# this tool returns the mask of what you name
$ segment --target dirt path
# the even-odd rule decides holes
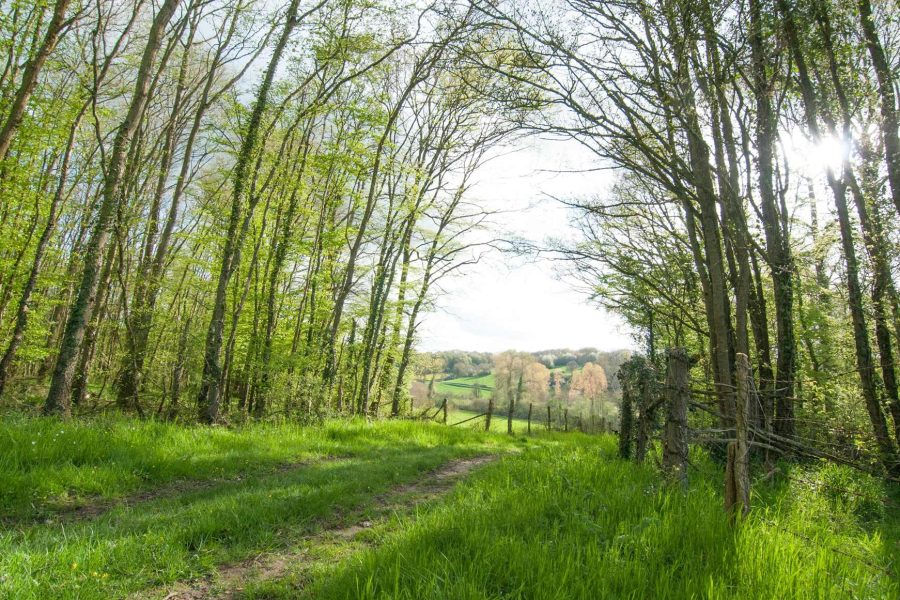
[[[315,562],[308,550],[336,541],[349,542],[362,532],[371,528],[374,522],[367,520],[349,522],[345,520],[333,524],[302,540],[297,546],[303,549],[284,553],[266,553],[244,561],[220,567],[217,572],[198,580],[173,584],[165,589],[145,592],[134,598],[162,598],[166,600],[196,600],[210,598],[231,599],[241,592],[245,583],[251,580],[273,579],[286,575],[291,568],[301,564]],[[498,459],[497,455],[486,455],[467,459],[454,460],[433,471],[424,474],[421,479],[411,483],[398,485],[374,499],[373,504],[378,507],[376,519],[385,519],[397,512],[410,510],[418,504],[432,500],[449,491],[455,483],[479,467]]]

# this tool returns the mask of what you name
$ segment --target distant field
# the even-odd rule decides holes
[[[454,409],[448,415],[448,424],[453,424],[463,422],[482,413],[467,410]],[[491,431],[496,432],[503,433],[507,432],[507,419],[506,415],[493,414],[491,425]],[[518,418],[513,418],[513,432],[527,432],[527,420]],[[483,430],[485,419],[482,417],[459,425],[459,427],[468,427]],[[533,420],[532,425],[532,431],[535,432],[543,428],[543,424],[537,422]]]
[[[470,398],[475,385],[480,383],[482,392],[493,392],[495,385],[494,373],[486,375],[473,377],[462,377],[447,379],[436,381],[434,386],[435,394],[445,396]],[[565,365],[551,369],[552,372],[559,372],[568,373],[569,369]]]
[[[495,384],[493,373],[488,375],[473,377],[462,377],[435,382],[435,393],[439,395],[455,396],[460,397],[471,397],[474,388],[476,384],[481,384],[481,392],[492,392]]]

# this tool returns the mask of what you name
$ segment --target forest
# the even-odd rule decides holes
[[[210,597],[283,598],[897,598],[900,592],[900,28],[895,0],[27,0],[0,0],[0,440],[0,594],[9,598]],[[423,322],[451,301],[444,285],[498,252],[545,264],[633,332],[635,347],[489,351],[421,351]],[[496,225],[509,217],[476,192],[497,158],[531,141],[576,145],[611,184],[573,197],[535,189],[535,196],[566,208],[574,235],[506,240]]]

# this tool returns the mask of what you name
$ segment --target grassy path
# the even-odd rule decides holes
[[[407,513],[445,493],[458,481],[476,469],[497,459],[493,454],[453,460],[430,472],[422,474],[421,478],[412,482],[396,485],[385,493],[373,499],[369,507],[357,507],[345,516],[327,520],[317,533],[298,541],[291,551],[262,554],[240,562],[223,566],[198,581],[180,583],[166,588],[136,595],[135,598],[164,598],[168,600],[199,600],[205,598],[235,598],[242,594],[245,582],[253,580],[266,581],[284,577],[290,571],[296,572],[315,563],[321,564],[324,550],[351,546],[358,536],[384,523],[391,517]]]
[[[874,479],[858,478],[860,496],[844,499],[820,495],[815,489],[787,481],[772,485],[756,482],[753,514],[737,529],[731,527],[722,508],[720,467],[698,452],[693,458],[692,485],[687,493],[665,486],[655,468],[618,460],[614,437],[575,434],[541,436],[521,451],[459,483],[451,492],[413,513],[402,514],[377,525],[355,540],[335,542],[280,577],[262,577],[245,587],[240,599],[395,600],[491,599],[592,600],[599,598],[753,599],[790,598],[857,598],[892,599],[900,597],[900,514],[883,511],[878,505],[887,491]],[[808,477],[854,477],[843,470],[825,467]]]
[[[151,456],[168,444],[173,460],[190,463],[204,444],[182,444],[183,431],[136,423],[126,425],[146,436],[139,444],[74,450],[67,455],[64,449],[44,446],[34,459],[23,462],[30,448],[0,447],[0,460],[18,470],[4,475],[10,480],[33,481],[39,472],[77,501],[82,518],[71,519],[70,503],[59,503],[55,497],[25,507],[20,500],[34,490],[14,489],[0,497],[4,515],[16,515],[0,526],[0,598],[124,598],[136,593],[206,576],[222,565],[239,563],[260,555],[289,551],[297,542],[356,513],[399,486],[408,484],[449,462],[503,451],[514,444],[503,436],[486,436],[437,425],[405,422],[384,423],[347,422],[304,428],[251,427],[228,432],[208,430],[208,436],[224,436],[229,443],[219,451],[232,456],[237,464],[217,469],[194,469],[197,476],[192,482],[178,481],[193,472],[182,466],[172,466]],[[101,468],[112,476],[103,495],[82,495],[87,476]],[[135,486],[130,476],[132,465],[140,461],[158,465]],[[283,468],[292,461],[306,463],[296,468]],[[255,442],[272,449],[272,454],[263,453]],[[25,422],[24,428],[44,426]]]
[[[155,500],[178,497],[187,494],[210,490],[244,480],[249,476],[258,477],[264,474],[279,475],[286,475],[299,469],[307,468],[311,465],[325,461],[341,460],[341,457],[326,457],[289,463],[268,467],[261,467],[253,473],[242,472],[225,477],[205,479],[192,479],[182,478],[162,484],[156,487],[113,498],[105,498],[101,496],[84,498],[79,503],[59,505],[49,514],[6,519],[6,525],[13,527],[17,525],[32,525],[41,522],[45,524],[65,524],[84,519],[95,519],[116,508],[129,507],[138,509],[141,504]]]

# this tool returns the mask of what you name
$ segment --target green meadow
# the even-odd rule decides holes
[[[5,443],[0,450],[2,529],[0,537],[0,595],[11,598],[70,598],[167,597],[172,589],[189,590],[205,581],[202,595],[263,598],[896,598],[900,591],[897,574],[900,557],[900,495],[881,480],[834,466],[784,465],[774,477],[754,484],[753,512],[733,527],[722,508],[721,467],[700,450],[694,451],[688,490],[668,486],[651,460],[642,466],[616,458],[614,437],[534,430],[529,437],[517,419],[515,436],[505,435],[505,418],[487,434],[481,428],[409,421],[330,421],[320,425],[275,424],[204,428],[112,417],[68,422],[10,416],[0,426]],[[433,474],[471,458],[498,457],[436,487]],[[244,569],[239,584],[227,577],[228,570],[264,556],[281,556],[278,570]],[[470,415],[454,410],[451,424]],[[829,491],[850,488],[852,496]]]
[[[435,381],[434,388],[434,392],[438,397],[445,396],[471,398],[477,385],[479,385],[482,396],[486,398],[493,392],[495,384],[494,373],[485,375],[472,377],[461,377]]]

